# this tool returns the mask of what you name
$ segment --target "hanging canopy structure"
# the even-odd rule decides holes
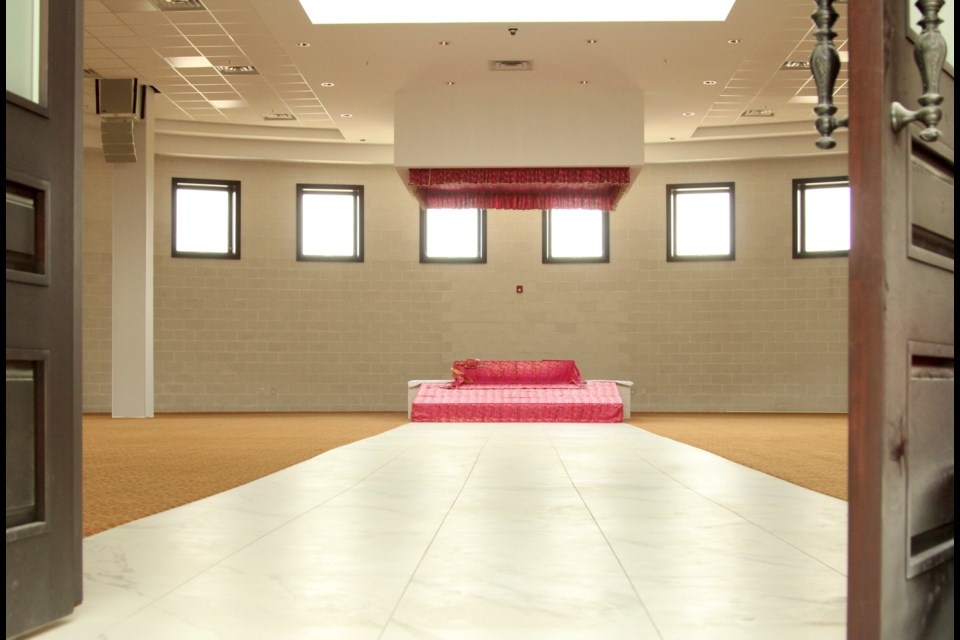
[[[424,209],[443,209],[480,208],[516,210],[547,209],[586,209],[613,210],[632,181],[630,167],[580,167],[576,168],[440,168],[433,169],[409,168],[408,187]]]

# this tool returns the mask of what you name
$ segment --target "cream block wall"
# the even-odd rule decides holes
[[[405,410],[407,379],[446,378],[452,360],[462,358],[567,358],[576,360],[585,377],[634,380],[633,411],[846,411],[847,386],[847,259],[794,260],[791,256],[791,179],[846,174],[845,157],[648,165],[611,217],[611,263],[594,265],[542,264],[540,212],[488,211],[488,263],[483,265],[419,264],[418,208],[392,167],[159,158],[156,165],[155,344],[156,411],[298,411]],[[84,411],[108,410],[109,335],[98,330],[97,319],[109,317],[109,254],[109,224],[99,224],[109,207],[109,166],[88,153],[85,184],[84,295],[84,326]],[[241,180],[242,260],[235,261],[170,258],[170,180],[174,176]],[[666,263],[666,183],[736,182],[736,262]],[[298,182],[365,185],[365,263],[298,263],[295,259],[295,186]]]
[[[112,354],[112,168],[104,160],[101,150],[84,149],[82,221],[82,405],[84,412],[111,412]]]

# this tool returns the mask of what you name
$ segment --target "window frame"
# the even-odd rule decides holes
[[[171,256],[175,258],[185,258],[239,260],[241,256],[241,182],[237,180],[226,180],[174,177],[171,181],[171,213],[172,217],[171,232]],[[225,191],[233,196],[229,199],[230,206],[228,229],[228,250],[224,252],[198,252],[177,250],[177,193],[179,188],[192,188],[198,190],[212,190]]]
[[[430,257],[426,255],[427,221],[427,209],[420,208],[420,264],[434,263],[457,264],[485,264],[487,260],[487,209],[478,207],[472,207],[468,209],[478,211],[477,219],[478,231],[477,256],[468,258],[454,257]]]
[[[836,257],[848,257],[851,249],[827,251],[809,251],[805,249],[806,234],[803,233],[805,208],[804,201],[807,189],[811,185],[821,185],[813,188],[825,188],[829,186],[850,186],[849,176],[830,176],[832,177],[798,178],[792,180],[792,226],[793,230],[792,245],[792,254],[794,259],[831,258]],[[852,221],[852,210],[850,213]]]
[[[609,226],[609,210],[600,210],[601,216],[602,252],[600,256],[567,257],[554,257],[551,253],[551,214],[554,209],[542,209],[542,264],[580,263],[610,263]],[[598,209],[591,209],[591,211],[598,211]]]
[[[300,262],[364,262],[364,185],[341,185],[297,183],[296,188],[296,260]],[[325,192],[334,193],[352,192],[354,199],[354,231],[355,235],[354,254],[349,256],[334,256],[303,254],[303,195],[309,192]]]
[[[736,260],[735,209],[735,182],[712,182],[704,183],[666,184],[666,252],[667,262],[695,262],[718,261],[732,261]],[[728,254],[680,256],[676,254],[676,212],[675,207],[677,194],[687,191],[712,192],[728,192],[730,197],[729,221],[730,233],[730,247]]]

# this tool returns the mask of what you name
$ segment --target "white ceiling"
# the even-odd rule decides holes
[[[782,69],[787,61],[807,61],[814,44],[811,0],[737,0],[725,22],[449,24],[380,25],[312,25],[297,0],[201,0],[206,10],[160,12],[150,0],[84,0],[85,109],[89,125],[96,127],[93,77],[136,78],[158,90],[154,105],[159,129],[203,136],[230,136],[313,140],[335,145],[369,145],[384,149],[393,144],[393,101],[397,91],[435,88],[504,91],[520,82],[526,87],[569,87],[569,92],[625,87],[644,91],[644,136],[648,146],[664,146],[704,141],[736,141],[804,136],[813,154],[815,88],[809,71]],[[842,69],[834,97],[841,116],[847,112],[847,75]],[[845,4],[837,4],[836,47],[846,50]],[[491,60],[531,61],[531,70],[491,71]],[[204,57],[212,66],[176,68],[167,60],[173,57]],[[219,72],[214,66],[255,66],[256,74],[232,75]],[[295,121],[264,121],[264,116],[288,113]],[[745,117],[746,110],[772,111],[773,116]]]

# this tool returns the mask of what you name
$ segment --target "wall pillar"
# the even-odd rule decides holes
[[[147,86],[144,98],[144,117],[134,125],[134,141],[137,161],[113,163],[112,321],[112,417],[154,417],[154,322],[153,267],[154,181],[154,137],[153,90]]]

